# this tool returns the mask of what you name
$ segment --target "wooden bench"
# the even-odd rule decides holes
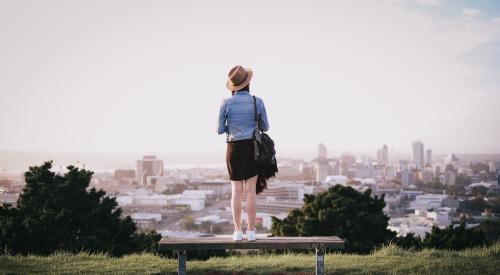
[[[237,249],[300,249],[304,250],[315,249],[316,253],[316,274],[324,274],[324,251],[327,249],[342,250],[344,247],[344,241],[338,237],[271,237],[259,238],[255,241],[234,241],[229,237],[209,237],[187,238],[161,238],[159,250],[175,251],[178,255],[178,274],[182,275],[186,274],[186,251],[195,250],[214,250]]]

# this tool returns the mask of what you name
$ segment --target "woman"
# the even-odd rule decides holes
[[[232,188],[231,205],[234,225],[233,240],[240,241],[244,238],[241,225],[241,193],[244,188],[247,196],[246,205],[247,219],[246,240],[251,241],[256,240],[255,224],[256,208],[256,188],[257,174],[254,162],[254,149],[253,140],[254,132],[257,126],[255,119],[254,98],[249,92],[250,82],[254,72],[250,69],[246,69],[239,65],[232,68],[228,75],[227,88],[232,92],[232,96],[223,100],[220,109],[218,123],[218,134],[227,133],[227,143],[226,162]],[[262,99],[255,97],[260,130],[266,132],[269,128],[269,124],[267,118],[266,110]]]

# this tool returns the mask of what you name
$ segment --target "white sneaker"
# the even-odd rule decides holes
[[[243,232],[241,231],[234,231],[232,237],[233,240],[236,241],[242,241],[243,237]]]
[[[249,241],[255,241],[256,239],[256,231],[254,230],[248,230],[247,228],[246,233],[246,239]]]

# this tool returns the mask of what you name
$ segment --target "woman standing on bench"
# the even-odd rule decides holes
[[[256,190],[257,172],[254,163],[254,147],[253,143],[254,131],[258,125],[255,119],[254,97],[249,93],[250,89],[250,80],[252,79],[253,71],[239,65],[232,68],[228,75],[227,88],[232,92],[232,96],[223,100],[220,109],[218,123],[218,134],[227,133],[226,143],[227,142],[226,162],[232,188],[231,205],[234,225],[233,240],[240,241],[243,239],[243,235],[241,223],[241,195],[243,188],[247,196],[246,205],[247,219],[246,240],[251,241],[256,240],[255,224],[256,210]],[[269,128],[269,124],[267,119],[266,110],[262,99],[256,97],[257,116],[259,121],[260,131],[267,131]]]

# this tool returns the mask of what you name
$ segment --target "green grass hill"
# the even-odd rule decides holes
[[[325,258],[327,274],[474,274],[499,274],[500,268],[500,242],[489,247],[469,249],[461,251],[452,251],[428,249],[420,251],[410,251],[391,246],[384,247],[368,255],[336,254],[327,254]],[[177,263],[176,259],[168,259],[152,254],[134,254],[124,257],[116,258],[100,254],[81,253],[74,255],[62,253],[58,253],[50,256],[0,256],[0,274],[32,274],[36,273],[49,274],[176,274]],[[225,258],[215,257],[205,261],[193,260],[187,262],[188,274],[314,274],[315,257],[313,253],[307,254],[296,254],[288,253],[279,255],[268,254],[250,255],[236,255]]]

